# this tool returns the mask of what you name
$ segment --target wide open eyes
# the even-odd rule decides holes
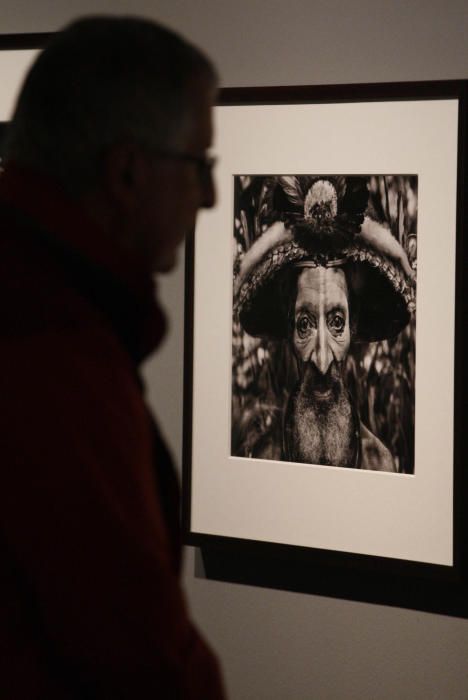
[[[311,314],[302,312],[296,317],[296,331],[299,338],[304,339],[308,337],[313,331],[317,329],[317,319]],[[340,335],[345,331],[346,320],[344,315],[341,311],[333,310],[326,316],[328,330],[335,337]]]

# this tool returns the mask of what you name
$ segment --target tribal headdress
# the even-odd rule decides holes
[[[312,247],[314,251],[321,249],[325,252],[341,249],[351,242],[354,235],[359,232],[364,219],[364,215],[368,202],[368,192],[365,179],[360,177],[346,177],[280,176],[268,187],[265,205],[270,209],[269,219],[273,216],[283,221],[294,230],[295,240],[306,249]]]
[[[287,324],[282,311],[283,307],[281,278],[293,267],[312,266],[340,266],[358,272],[354,276],[360,283],[353,291],[359,295],[359,317],[355,336],[360,340],[371,341],[395,336],[408,322],[415,305],[414,274],[405,251],[386,225],[378,222],[369,213],[369,192],[366,178],[359,176],[305,176],[281,176],[268,178],[263,192],[260,213],[263,225],[261,230],[244,255],[236,275],[234,287],[234,308],[243,327],[250,335],[277,338],[287,335]]]

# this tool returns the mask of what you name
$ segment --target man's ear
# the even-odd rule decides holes
[[[140,198],[150,175],[150,164],[149,159],[140,146],[131,142],[121,142],[111,146],[107,151],[104,158],[104,178],[105,188],[113,204],[123,211],[132,210],[140,205]]]

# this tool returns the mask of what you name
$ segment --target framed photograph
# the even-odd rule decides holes
[[[463,614],[467,559],[466,453],[462,443],[464,378],[462,329],[466,306],[462,274],[466,266],[467,81],[443,82],[222,90],[215,117],[217,207],[200,214],[193,241],[188,245],[186,276],[186,338],[184,424],[183,523],[186,543],[201,547],[207,577]]]

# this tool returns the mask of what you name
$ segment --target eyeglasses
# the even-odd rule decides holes
[[[196,165],[200,179],[204,182],[210,178],[211,178],[213,169],[218,159],[214,156],[207,156],[209,155],[198,156],[187,153],[158,149],[153,151],[158,157],[166,158],[194,163]]]

